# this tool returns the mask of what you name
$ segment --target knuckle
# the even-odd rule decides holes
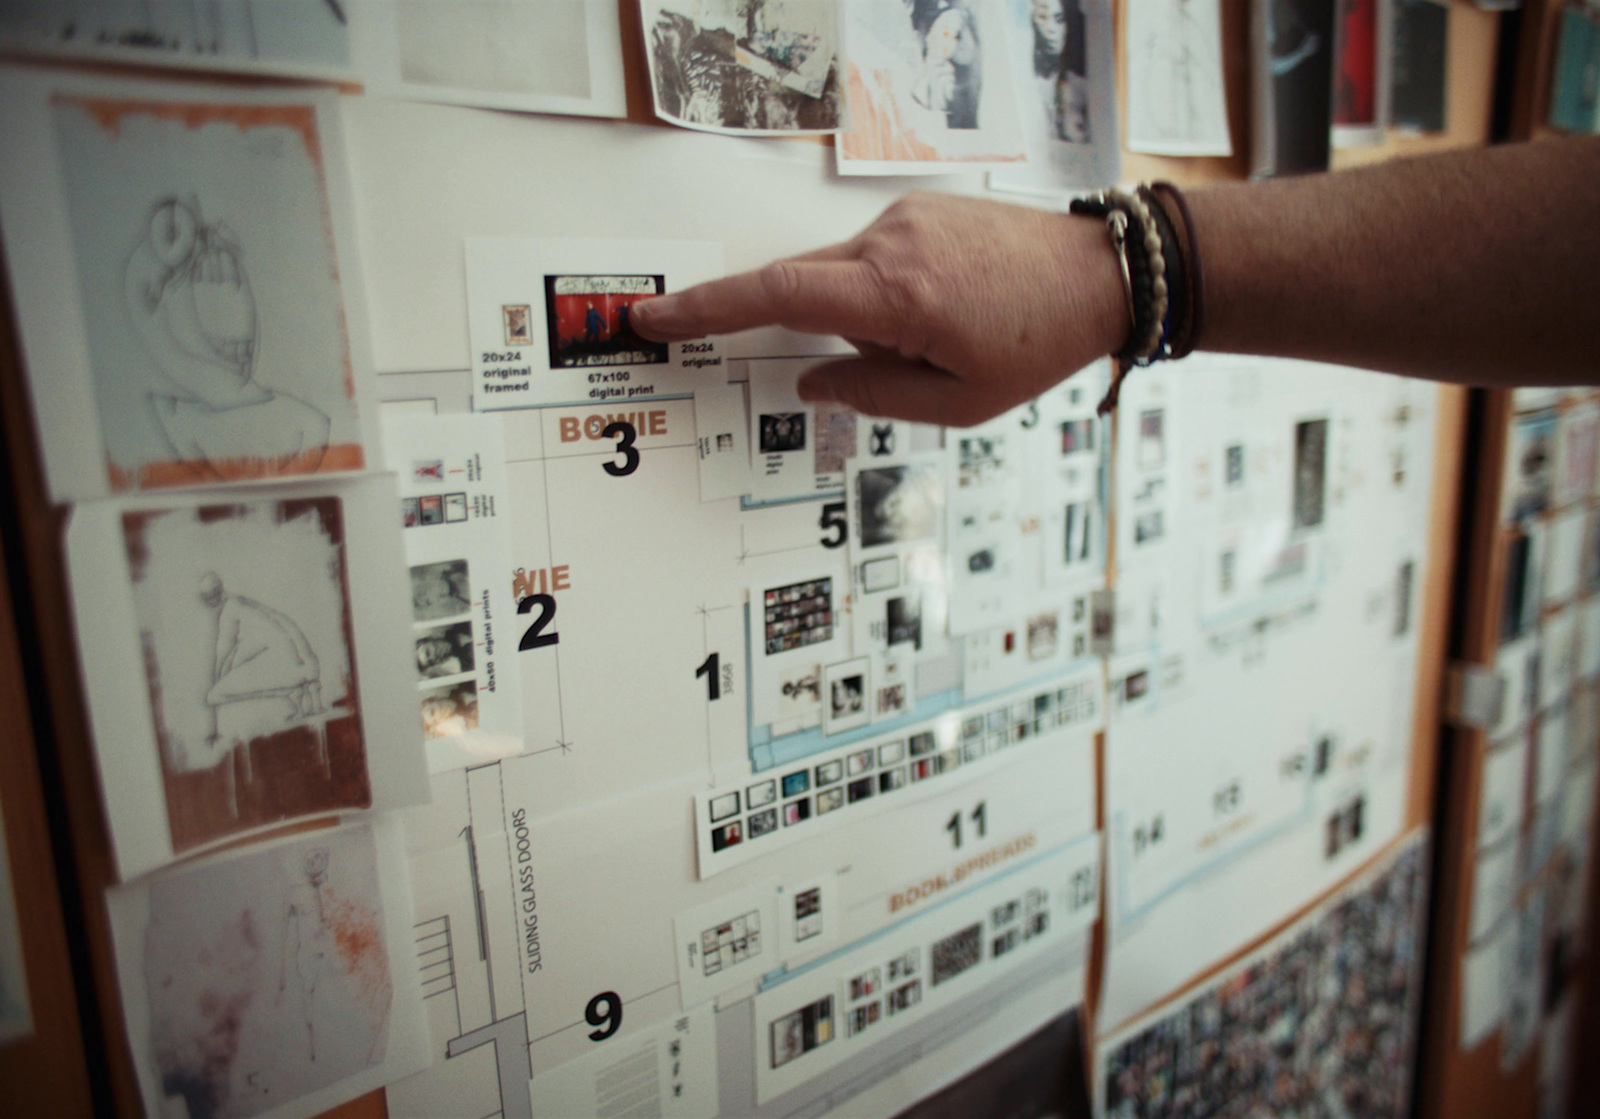
[[[787,305],[797,296],[800,282],[798,272],[791,262],[780,259],[763,267],[757,275],[764,293],[773,303],[779,306]]]

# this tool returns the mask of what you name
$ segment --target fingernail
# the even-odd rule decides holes
[[[640,319],[661,325],[670,320],[677,307],[677,301],[674,296],[662,295],[643,300],[634,305],[632,313],[636,320]]]

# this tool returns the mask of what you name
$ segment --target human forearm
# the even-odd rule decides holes
[[[1600,271],[1600,140],[1586,138],[1453,153],[1329,175],[1197,190],[1188,195],[1205,266],[1207,310],[1203,349],[1326,360],[1438,379],[1490,384],[1585,382],[1600,375],[1600,308],[1595,307]]]

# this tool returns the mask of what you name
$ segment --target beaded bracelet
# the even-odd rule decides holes
[[[1071,202],[1070,212],[1105,219],[1118,260],[1131,327],[1127,342],[1113,355],[1118,365],[1111,385],[1097,410],[1102,416],[1115,408],[1123,379],[1131,369],[1185,356],[1195,347],[1203,320],[1203,286],[1191,215],[1180,191],[1168,182],[1140,186],[1132,193],[1114,189]],[[1170,197],[1184,228],[1182,235],[1163,198]]]

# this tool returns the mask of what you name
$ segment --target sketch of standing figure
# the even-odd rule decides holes
[[[326,710],[321,697],[319,661],[298,625],[283,613],[245,596],[227,594],[219,577],[212,571],[201,578],[200,599],[208,608],[219,611],[212,676],[204,701],[214,712],[224,704],[281,696],[289,705],[286,722],[321,714]]]
[[[906,0],[909,7],[912,25],[921,39],[923,51],[923,73],[912,90],[913,99],[927,108],[945,113],[947,127],[954,129],[977,129],[982,86],[982,53],[976,17],[966,0]]]
[[[308,1060],[317,1062],[317,996],[319,986],[332,977],[334,943],[328,924],[324,893],[328,880],[329,850],[319,845],[306,853],[302,868],[305,879],[292,886],[283,911],[284,938],[278,985],[278,999],[293,999],[298,1006],[292,1011],[305,1026]]]
[[[123,295],[136,332],[168,384],[149,396],[159,425],[179,460],[218,466],[239,462],[296,463],[301,469],[316,470],[329,441],[330,417],[296,397],[264,387],[253,379],[257,356],[257,313],[242,249],[224,225],[204,223],[197,201],[166,197],[152,207],[145,230],[127,262]]]

